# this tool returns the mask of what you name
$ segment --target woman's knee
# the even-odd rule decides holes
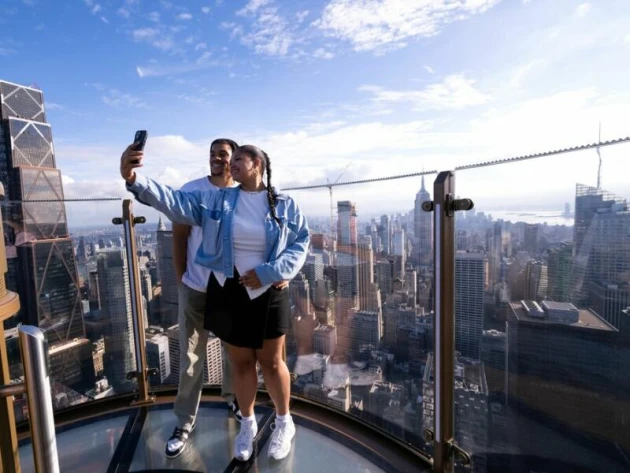
[[[282,361],[282,357],[278,354],[270,354],[272,355],[260,356],[258,357],[258,361],[264,371],[276,371],[280,368]]]
[[[255,370],[256,364],[256,360],[255,353],[250,350],[244,350],[232,348],[229,351],[229,355],[232,366],[233,371],[237,373],[246,373],[252,370]]]

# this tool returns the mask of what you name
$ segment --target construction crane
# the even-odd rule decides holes
[[[333,191],[333,187],[336,185],[352,163],[352,161],[350,161],[343,170],[338,176],[334,183],[331,183],[327,177],[327,183],[326,187],[328,188],[330,197],[330,226],[331,234],[334,238],[335,231],[334,222],[334,206]]]

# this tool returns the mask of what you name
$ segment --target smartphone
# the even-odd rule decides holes
[[[135,135],[134,142],[135,143],[137,144],[135,148],[136,151],[141,151],[143,150],[147,140],[148,134],[146,130],[138,130]]]
[[[134,142],[136,145],[134,149],[137,151],[141,151],[143,150],[147,140],[148,134],[146,130],[138,130],[135,135]],[[134,159],[134,164],[136,164],[140,161]]]

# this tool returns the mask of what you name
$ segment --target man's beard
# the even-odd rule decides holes
[[[225,175],[228,171],[228,170],[227,166],[222,166],[221,165],[220,170],[214,171],[220,167],[216,166],[212,166],[211,164],[210,168],[211,174],[210,172],[211,176],[218,177]]]

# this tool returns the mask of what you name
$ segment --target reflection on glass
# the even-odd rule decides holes
[[[573,204],[555,212],[519,211],[492,212],[503,217],[496,220],[480,209],[458,216],[456,238],[456,341],[457,359],[455,389],[456,442],[473,455],[473,471],[588,471],[627,471],[628,463],[626,452],[630,446],[628,363],[630,316],[625,310],[630,304],[630,213],[626,199],[600,188],[576,184]],[[468,178],[467,173],[461,172],[459,182]]]
[[[420,447],[425,447],[421,437],[423,425],[424,372],[432,342],[432,218],[415,211],[409,214],[383,215],[378,218],[360,218],[362,208],[356,202],[338,201],[337,227],[331,230],[328,219],[310,218],[312,248],[302,271],[290,284],[293,315],[293,326],[287,343],[290,366],[297,377],[293,385],[293,393],[354,415]],[[423,201],[431,199],[422,180],[415,204],[420,208]]]

